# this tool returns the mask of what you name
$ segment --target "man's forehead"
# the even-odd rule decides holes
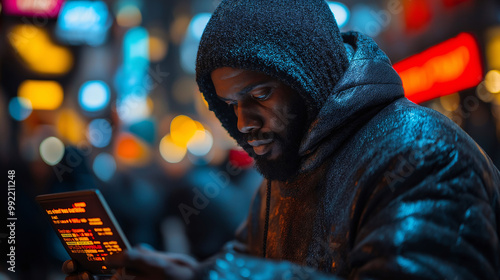
[[[245,72],[245,70],[241,69],[234,68],[228,67],[223,67],[215,69],[212,73],[212,79],[215,77],[220,80],[225,80],[233,78]]]

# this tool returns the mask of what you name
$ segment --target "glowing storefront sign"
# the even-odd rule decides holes
[[[462,33],[456,37],[435,46],[419,54],[413,56],[395,64],[394,67],[402,79],[406,97],[416,103],[424,102],[434,98],[450,94],[476,86],[482,81],[483,73],[479,51],[476,41],[472,35],[467,33]]]

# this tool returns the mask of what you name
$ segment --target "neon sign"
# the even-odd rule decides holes
[[[475,38],[471,34],[465,33],[461,33],[456,37],[435,46],[421,53],[408,58],[394,65],[395,70],[398,72],[403,82],[406,97],[416,103],[421,103],[442,96],[450,94],[476,86],[482,81],[483,73],[479,51]]]

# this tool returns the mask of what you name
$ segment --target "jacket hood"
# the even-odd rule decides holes
[[[250,155],[254,155],[253,151],[237,128],[237,119],[232,109],[217,97],[211,78],[212,70],[223,67],[229,67],[260,72],[278,79],[299,93],[304,100],[308,110],[310,126],[301,144],[300,152],[303,162],[301,170],[306,171],[317,166],[350,136],[388,103],[403,96],[402,83],[387,57],[370,38],[355,32],[341,34],[331,11],[326,3],[322,0],[295,1],[291,0],[224,0],[215,11],[206,27],[199,46],[196,69],[196,80],[209,106],[229,133]]]
[[[349,61],[348,66],[343,75],[336,85],[330,89],[330,94],[303,139],[299,153],[303,157],[302,172],[316,167],[323,162],[323,159],[329,156],[357,131],[385,107],[395,100],[404,96],[404,91],[400,77],[394,69],[389,59],[371,38],[356,32],[342,33],[343,39]]]

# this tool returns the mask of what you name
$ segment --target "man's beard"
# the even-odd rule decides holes
[[[267,180],[287,181],[293,178],[298,172],[301,162],[298,152],[300,147],[301,141],[306,129],[303,124],[294,129],[289,127],[285,137],[283,138],[276,134],[273,135],[274,141],[274,145],[280,145],[282,150],[281,154],[278,158],[271,160],[267,159],[265,155],[261,156],[255,155],[256,168]]]

